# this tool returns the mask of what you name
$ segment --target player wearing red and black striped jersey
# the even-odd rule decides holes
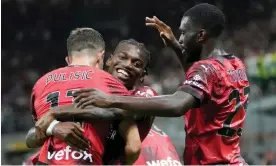
[[[37,120],[34,134],[37,139],[30,139],[43,143],[39,156],[39,162],[46,164],[64,164],[68,165],[75,164],[79,165],[92,164],[101,165],[107,136],[109,132],[109,126],[113,121],[98,121],[88,116],[88,121],[83,121],[81,128],[77,123],[67,122],[59,122],[52,119],[48,119],[51,124],[56,123],[51,127],[51,131],[48,131],[47,127],[41,127],[39,124],[46,122],[44,116],[50,115],[49,107],[53,108],[61,105],[71,105],[72,101],[72,91],[79,88],[90,87],[98,88],[108,93],[127,95],[131,95],[126,88],[120,81],[108,73],[98,68],[102,63],[105,45],[101,35],[96,31],[90,28],[79,28],[72,31],[68,39],[67,43],[69,58],[69,66],[57,69],[45,75],[38,80],[33,89],[31,104],[33,109],[34,120]],[[134,120],[131,118],[122,121],[124,127],[120,132],[127,144],[126,149],[127,163],[133,163],[139,155],[140,145],[140,137]],[[78,121],[82,119],[77,116],[62,116],[58,118],[61,120]],[[27,141],[27,145],[32,145],[33,141]],[[49,136],[53,135],[56,137],[46,137],[45,135]],[[76,147],[84,151],[73,149]],[[85,119],[87,116],[81,115]],[[98,108],[97,111],[102,109]]]
[[[143,114],[143,113],[154,116],[169,117],[181,116],[184,115],[185,121],[185,129],[187,133],[185,146],[184,159],[185,164],[190,165],[211,164],[246,164],[240,154],[239,143],[245,117],[249,91],[249,83],[246,74],[246,68],[240,59],[231,54],[226,53],[220,46],[219,37],[223,30],[225,25],[225,18],[221,10],[214,6],[209,4],[203,3],[193,7],[186,12],[183,17],[179,29],[181,33],[178,44],[180,51],[177,52],[183,68],[187,70],[186,75],[186,80],[176,93],[171,95],[167,95],[150,98],[130,97],[124,97],[109,95],[95,89],[85,89],[76,91],[76,98],[75,102],[78,102],[78,106],[82,106],[93,105],[106,108],[113,107],[117,107],[113,111],[119,113],[119,109],[125,109],[124,114]],[[162,28],[158,27],[161,21],[155,18],[147,18],[148,24],[162,31]]]

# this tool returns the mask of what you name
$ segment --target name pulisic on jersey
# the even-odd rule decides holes
[[[53,81],[54,82],[62,82],[66,81],[83,80],[87,80],[92,79],[91,74],[92,76],[93,72],[92,70],[88,70],[86,71],[80,71],[70,72],[70,74],[68,73],[51,73],[47,75],[46,80],[46,85],[51,82]]]

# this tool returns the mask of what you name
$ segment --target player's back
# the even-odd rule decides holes
[[[60,68],[48,73],[38,80],[33,90],[33,96],[35,115],[38,119],[44,115],[48,111],[50,107],[66,105],[71,104],[73,100],[72,95],[73,90],[84,88],[96,88],[106,93],[112,93],[120,95],[128,95],[127,89],[118,81],[109,74],[102,70],[86,66],[67,66],[69,67]],[[86,123],[82,123],[82,126],[85,131],[84,136],[88,138],[92,146],[88,151],[79,152],[72,149],[63,142],[53,137],[49,138],[42,148],[39,160],[41,162],[49,164],[95,164],[100,165],[104,149],[106,138],[108,134],[110,122],[108,121],[95,121],[97,120]]]
[[[182,165],[179,159],[178,153],[177,152],[171,140],[168,135],[161,130],[155,125],[153,124],[151,129],[146,138],[143,140],[141,149],[141,153],[134,165]]]
[[[200,107],[192,109],[185,114],[185,129],[187,133],[186,138],[186,145],[184,155],[185,164],[231,164],[244,163],[244,160],[241,158],[239,144],[245,117],[249,91],[249,83],[247,79],[245,66],[240,59],[232,55],[225,55],[227,56],[214,57],[194,63],[187,72],[188,79],[184,84],[193,87],[200,99],[201,103]]]

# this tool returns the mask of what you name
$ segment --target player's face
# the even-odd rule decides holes
[[[194,26],[193,26],[191,21],[189,17],[183,17],[181,21],[181,24],[179,29],[181,34],[179,40],[179,42],[184,50],[185,48],[186,57],[186,61],[189,63],[191,63],[199,60],[202,49],[202,44],[199,42],[198,37],[199,32],[197,28]]]
[[[140,49],[133,45],[125,43],[121,43],[117,48],[114,54],[111,58],[109,58],[106,65],[109,67],[108,70],[112,75],[123,82],[127,88],[133,88],[134,86],[137,82],[138,81],[143,78],[145,74],[145,69],[144,71],[147,62],[147,58],[140,50]]]

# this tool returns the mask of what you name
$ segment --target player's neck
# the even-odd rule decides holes
[[[97,63],[94,63],[90,61],[92,60],[84,59],[74,59],[70,64],[70,66],[87,66],[96,67],[97,65]]]
[[[203,47],[201,54],[201,59],[206,59],[214,56],[225,55],[227,54],[224,49],[223,49],[220,41],[212,40],[211,41],[206,43]]]

